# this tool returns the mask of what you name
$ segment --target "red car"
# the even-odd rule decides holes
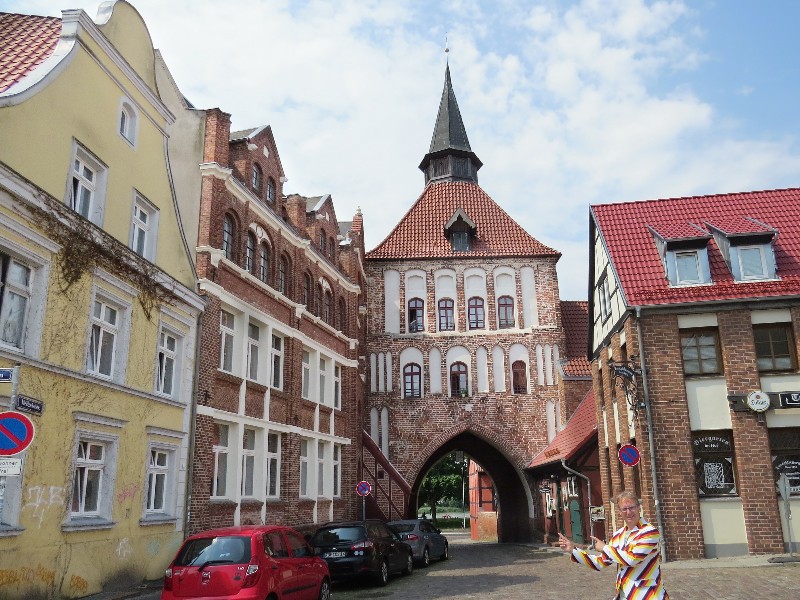
[[[266,600],[330,600],[330,577],[327,563],[317,556],[299,533],[289,527],[266,525],[234,527],[212,530],[196,534],[187,538],[166,571],[161,600]]]

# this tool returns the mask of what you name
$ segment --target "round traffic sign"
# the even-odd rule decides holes
[[[368,481],[362,481],[357,484],[356,489],[357,494],[363,497],[369,495],[371,491],[371,487]]]
[[[22,452],[29,446],[33,439],[35,430],[33,424],[27,416],[21,413],[10,411],[0,413],[0,456],[12,456]]]
[[[618,452],[618,457],[621,463],[627,466],[634,466],[638,464],[640,460],[640,454],[638,448],[631,444],[626,444],[621,446]]]

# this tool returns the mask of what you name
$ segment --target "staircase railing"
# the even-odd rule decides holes
[[[406,518],[411,492],[411,487],[408,483],[389,461],[367,432],[363,430],[362,456],[359,467],[360,480],[369,482],[373,490],[366,503],[367,517],[372,518],[378,518],[388,521]]]

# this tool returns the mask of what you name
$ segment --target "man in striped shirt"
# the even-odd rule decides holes
[[[660,539],[658,529],[641,518],[640,513],[641,507],[638,499],[632,492],[624,491],[617,496],[615,502],[626,525],[614,533],[608,544],[592,535],[593,548],[601,554],[593,555],[579,548],[563,535],[559,534],[559,545],[566,552],[570,553],[571,561],[599,570],[613,564],[617,565],[616,588],[616,600],[668,600],[669,596],[664,588],[661,576]]]

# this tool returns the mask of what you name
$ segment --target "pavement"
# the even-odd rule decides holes
[[[598,573],[569,562],[559,549],[542,544],[495,544],[470,540],[468,534],[445,532],[451,543],[450,560],[433,562],[428,569],[417,568],[410,577],[392,577],[388,586],[379,589],[366,582],[334,582],[333,600],[364,600],[370,598],[437,599],[490,597],[505,600],[559,600],[590,597],[600,600],[611,596],[614,586],[614,570],[607,569]],[[672,600],[750,600],[755,597],[795,598],[800,595],[800,556],[764,555],[668,562],[663,567],[664,581]],[[95,594],[83,600],[159,600],[161,580],[124,590]]]

